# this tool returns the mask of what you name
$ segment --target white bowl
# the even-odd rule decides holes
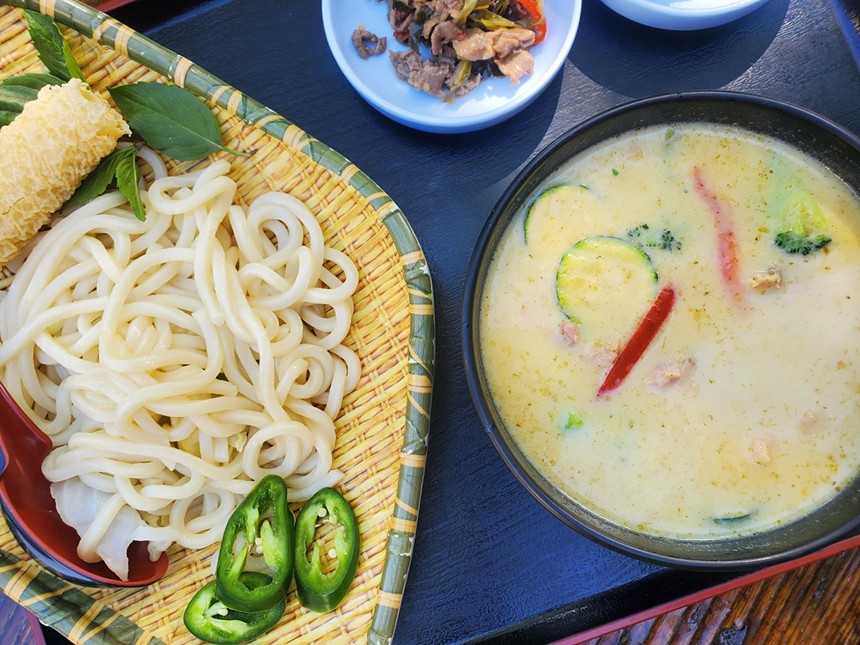
[[[601,0],[604,4],[620,14],[634,21],[648,26],[670,30],[694,30],[714,27],[741,18],[767,2],[769,0]]]
[[[322,15],[326,37],[333,56],[348,81],[360,95],[379,111],[399,123],[421,130],[438,133],[461,133],[489,127],[513,116],[532,102],[549,84],[562,66],[572,45],[580,21],[581,0],[545,0],[544,7],[547,23],[547,37],[531,50],[535,60],[534,72],[515,85],[506,77],[486,79],[471,92],[451,102],[446,102],[413,88],[396,76],[388,54],[361,59],[352,43],[352,33],[360,25],[379,36],[386,36],[389,50],[400,51],[407,48],[394,39],[387,17],[387,4],[370,0],[322,0]]]

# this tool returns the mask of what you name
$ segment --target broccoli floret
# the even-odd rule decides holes
[[[648,224],[642,224],[627,230],[626,237],[632,242],[641,238],[644,232],[649,230]]]
[[[641,250],[645,248],[654,248],[671,252],[680,250],[682,247],[682,243],[670,229],[663,229],[659,234],[651,232],[648,224],[642,224],[627,230],[626,235],[627,239],[635,246]]]
[[[778,232],[774,239],[774,243],[786,253],[791,254],[807,255],[824,248],[831,242],[831,237],[825,233],[826,227],[826,216],[820,205],[809,193],[795,191],[788,194],[783,207],[778,211],[781,221],[777,228]]]
[[[775,237],[774,241],[777,246],[787,253],[792,254],[808,255],[818,250],[826,247],[831,241],[830,237],[822,234],[808,237],[799,234],[791,230],[778,233]]]
[[[681,249],[681,243],[669,229],[665,229],[661,232],[659,243],[657,247],[663,250],[672,251],[677,251]]]

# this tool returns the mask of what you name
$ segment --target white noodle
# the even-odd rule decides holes
[[[357,355],[342,344],[350,327],[358,272],[344,253],[326,247],[320,226],[304,203],[284,193],[264,194],[247,207],[235,205],[236,185],[226,174],[230,165],[223,160],[186,176],[169,177],[157,155],[143,152],[156,180],[141,196],[148,212],[145,223],[137,220],[121,196],[111,192],[61,218],[32,249],[0,303],[0,378],[13,396],[55,444],[41,468],[53,485],[74,485],[61,496],[74,500],[81,484],[100,500],[99,512],[70,520],[82,535],[78,554],[85,560],[109,559],[97,552],[113,523],[134,526],[131,539],[149,540],[153,559],[172,544],[200,549],[219,540],[227,517],[256,481],[271,472],[286,478],[292,501],[304,501],[320,487],[336,483],[342,475],[332,468],[334,422],[345,395],[357,385],[360,367]]]

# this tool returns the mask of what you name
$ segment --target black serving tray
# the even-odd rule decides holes
[[[402,208],[421,242],[431,268],[436,300],[437,358],[429,458],[414,556],[395,638],[395,643],[517,643],[546,642],[606,624],[740,578],[741,573],[697,573],[661,568],[612,552],[578,535],[544,510],[516,481],[497,454],[472,407],[466,387],[459,341],[464,278],[472,248],[493,205],[513,176],[538,150],[580,121],[628,100],[683,90],[731,89],[788,101],[819,113],[860,134],[860,44],[858,10],[854,0],[772,0],[745,18],[725,26],[697,32],[668,32],[640,26],[612,12],[597,0],[584,0],[578,36],[561,73],[537,101],[510,121],[481,132],[463,135],[433,135],[407,129],[379,114],[359,97],[341,74],[325,43],[319,2],[311,0],[241,0],[177,1],[140,0],[113,10],[115,17],[186,57],[271,108],[350,159],[380,185]],[[343,12],[355,3],[375,0],[341,0]]]

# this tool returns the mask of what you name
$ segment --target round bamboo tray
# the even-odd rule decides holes
[[[241,199],[247,201],[268,190],[285,190],[305,202],[319,219],[328,243],[348,254],[357,264],[360,276],[349,343],[362,359],[362,378],[336,422],[335,466],[346,474],[339,487],[355,508],[363,544],[356,579],[344,603],[335,612],[319,614],[303,609],[292,592],[284,619],[259,642],[387,643],[392,640],[412,553],[426,459],[434,365],[435,332],[431,277],[422,250],[402,212],[376,184],[348,160],[285,119],[193,64],[109,17],[75,0],[13,0],[0,7],[0,78],[44,69],[33,48],[20,7],[42,12],[56,19],[91,87],[107,96],[106,88],[144,80],[176,83],[204,98],[218,118],[226,146],[252,152],[247,158],[218,154],[230,161]],[[198,642],[183,626],[182,614],[193,593],[212,578],[210,559],[218,545],[198,553],[173,548],[166,577],[144,589],[82,588],[55,577],[29,558],[0,518],[0,589],[74,642],[173,644]],[[181,172],[190,166],[173,162],[171,168]]]

